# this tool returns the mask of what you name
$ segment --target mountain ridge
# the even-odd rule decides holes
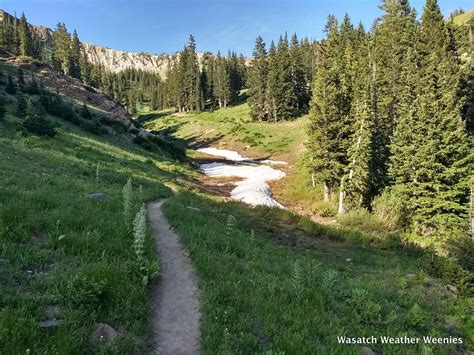
[[[133,52],[115,49],[86,42],[82,42],[85,54],[90,62],[95,65],[101,65],[110,72],[117,73],[126,69],[131,68],[153,73],[159,74],[162,79],[166,78],[167,73],[170,69],[173,55],[163,53],[159,55],[145,52]],[[31,29],[40,40],[49,48],[52,46],[52,40],[53,30],[47,27],[29,23]],[[12,22],[17,18],[4,10],[0,8],[0,25],[4,20],[7,15]],[[201,58],[203,54],[199,52],[198,57]]]

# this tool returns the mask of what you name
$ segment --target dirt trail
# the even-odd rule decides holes
[[[199,354],[200,324],[199,292],[197,278],[192,264],[176,233],[171,228],[161,210],[163,201],[148,203],[148,213],[155,239],[155,244],[158,254],[160,265],[160,274],[159,279],[152,291],[152,306],[151,313],[155,344],[153,354]]]

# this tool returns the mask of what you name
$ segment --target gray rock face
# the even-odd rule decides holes
[[[101,65],[112,72],[116,73],[124,70],[128,68],[132,68],[154,73],[159,74],[162,79],[165,79],[167,74],[171,67],[172,63],[172,59],[168,54],[154,55],[147,53],[139,53],[123,51],[98,46],[87,43],[83,43],[84,50],[90,62]]]

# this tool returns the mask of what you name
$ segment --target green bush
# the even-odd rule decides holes
[[[318,201],[320,202],[317,202],[313,203],[313,210],[322,217],[332,217],[336,216],[337,212],[337,210],[334,204],[330,202]]]
[[[55,126],[52,122],[45,118],[41,110],[36,107],[34,107],[30,104],[27,111],[26,118],[22,123],[23,128],[28,132],[39,136],[43,136],[53,138],[57,133]]]
[[[445,245],[445,249],[449,252],[450,255],[457,259],[458,263],[463,267],[469,271],[474,272],[474,240],[465,234],[460,236],[456,236],[449,238]]]
[[[382,234],[386,234],[388,231],[386,224],[375,215],[370,213],[365,209],[356,209],[358,210],[351,211],[343,215],[339,216],[339,222],[344,226],[357,229],[365,232],[378,235]]]
[[[391,231],[399,229],[405,226],[407,217],[406,207],[401,197],[397,195],[396,191],[390,190],[385,190],[382,194],[374,199],[373,204],[373,212],[379,219],[383,221],[386,227]]]

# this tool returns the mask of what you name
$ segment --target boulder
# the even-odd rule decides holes
[[[118,336],[119,334],[113,327],[105,323],[97,323],[94,327],[94,329],[91,335],[91,341],[94,345],[98,345],[102,343],[109,343],[107,344],[113,343]]]

